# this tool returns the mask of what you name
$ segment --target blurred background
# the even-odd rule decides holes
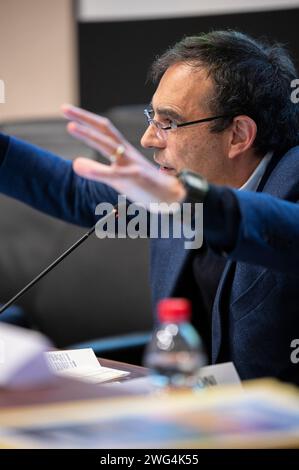
[[[170,0],[143,2],[138,0],[0,0],[0,79],[5,83],[5,103],[0,104],[0,130],[19,137],[48,149],[65,158],[72,159],[80,154],[96,159],[102,157],[67,136],[60,110],[61,103],[73,103],[108,116],[136,147],[144,129],[143,108],[150,100],[154,89],[147,79],[147,71],[154,58],[185,35],[216,29],[228,28],[241,30],[258,38],[264,37],[281,42],[287,46],[298,65],[299,47],[297,36],[299,20],[299,0]],[[147,332],[153,327],[148,280],[148,242],[144,240],[99,240],[92,237],[19,302],[32,326],[46,334],[59,348],[90,339]],[[46,216],[0,195],[0,302],[4,302],[80,236],[84,230]],[[105,356],[140,363],[141,349],[126,357],[120,348],[116,354],[110,352]]]

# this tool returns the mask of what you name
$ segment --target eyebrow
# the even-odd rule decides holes
[[[157,107],[155,111],[158,115],[165,116],[171,119],[182,121],[184,120],[183,116],[178,113],[174,110],[170,108],[166,107]],[[151,101],[150,105],[153,110],[153,106]]]

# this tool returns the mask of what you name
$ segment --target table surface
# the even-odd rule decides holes
[[[99,361],[102,366],[114,369],[117,369],[129,372],[130,374],[120,379],[120,378],[114,379],[117,381],[124,381],[146,376],[148,373],[147,369],[143,367],[131,364],[116,361],[112,360],[98,358]]]
[[[58,377],[52,384],[47,386],[15,390],[0,389],[0,409],[5,408],[38,404],[46,404],[67,401],[102,398],[109,398],[113,396],[127,395],[127,393],[117,389],[117,387],[109,388],[108,384],[103,387],[98,384],[91,384],[68,378]],[[147,374],[147,369],[139,366],[106,359],[99,358],[101,366],[127,371],[131,373],[127,376],[115,379],[116,382],[126,381],[146,376]]]

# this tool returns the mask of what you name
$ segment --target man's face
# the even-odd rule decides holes
[[[210,122],[163,131],[164,138],[159,137],[153,124],[148,127],[141,140],[141,144],[145,147],[154,149],[154,159],[160,166],[160,170],[171,175],[175,175],[183,169],[189,169],[198,172],[212,182],[220,184],[229,184],[226,173],[227,157],[227,141],[226,132],[216,133],[210,133]],[[152,104],[154,115],[154,119],[167,126],[170,120],[179,123],[196,120],[213,116],[209,108],[209,101],[213,96],[213,82],[204,69],[199,70],[182,63],[178,63],[168,68],[162,77],[158,87],[153,97]]]

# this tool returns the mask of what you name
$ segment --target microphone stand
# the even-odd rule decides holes
[[[57,265],[80,245],[95,231],[96,224],[76,242],[69,248],[64,252],[46,268],[40,273],[23,288],[7,302],[2,306],[0,308],[0,315],[11,305],[26,292],[41,279]],[[102,218],[101,221],[105,221],[107,219],[114,213],[117,217],[118,208],[119,207],[115,206],[112,211]]]

